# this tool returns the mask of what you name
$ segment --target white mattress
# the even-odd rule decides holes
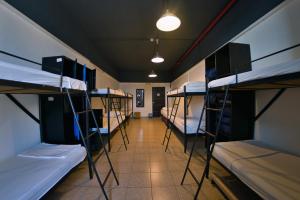
[[[257,141],[247,141],[245,142],[235,142],[217,143],[217,144],[213,153],[215,158],[225,165],[229,166],[228,169],[230,169],[236,176],[264,199],[300,199],[300,158],[289,154],[277,151],[267,147],[263,147],[263,144]],[[231,162],[231,166],[227,164]]]
[[[244,141],[223,142],[219,142],[215,144],[215,147],[213,152],[213,156],[225,166],[229,169],[231,169],[233,163],[238,160],[242,159],[255,157],[260,156],[268,155],[273,153],[277,151],[273,150],[264,147],[264,144],[258,141],[252,140],[246,140]]]
[[[47,72],[42,70],[39,70],[24,66],[18,65],[13,64],[1,61],[0,62],[0,79],[7,80],[36,84],[51,86],[56,87],[60,87],[61,76],[56,74]],[[64,76],[63,78],[62,87],[64,88],[80,90],[86,90],[86,84],[82,81]]]
[[[103,134],[107,134],[109,133],[108,128],[108,120],[107,116],[103,118],[103,127],[100,128],[100,133]],[[110,120],[110,133],[114,131],[118,126],[118,121],[116,117],[112,117],[111,115]],[[125,116],[122,112],[122,117],[123,121],[125,120]],[[97,129],[95,128],[90,129],[93,131],[94,131]]]
[[[182,93],[184,92],[184,86],[186,86],[186,92],[192,93],[205,92],[206,90],[206,84],[207,83],[198,81],[196,82],[190,82],[183,84],[180,88],[167,92],[167,95],[172,95]]]
[[[197,118],[191,118],[187,117],[186,128],[186,133],[189,134],[194,134],[196,133],[199,122],[199,119]],[[174,123],[175,126],[183,133],[184,133],[184,118],[176,117]],[[205,130],[205,120],[202,120],[201,124],[201,128]],[[204,117],[203,119],[205,119]]]
[[[169,118],[167,116],[167,108],[165,107],[164,106],[161,110],[161,115],[165,117],[165,118]],[[173,108],[169,108],[169,115],[170,117],[171,109]]]
[[[96,89],[92,91],[92,94],[103,94],[101,95],[110,94],[121,96],[125,96],[125,94],[123,90],[119,89],[117,90],[109,88],[99,88],[101,89]]]
[[[1,199],[8,199],[12,200],[17,199],[39,199],[46,193],[63,177],[74,167],[84,160],[86,153],[85,149],[83,147],[79,147],[72,150],[64,159],[55,158],[49,158],[45,159],[43,153],[39,154],[41,156],[31,157],[16,156],[0,163],[0,191]]]
[[[246,82],[248,81],[257,80],[270,77],[282,75],[289,74],[297,72],[300,72],[300,59],[296,59],[288,62],[275,65],[273,65],[261,68],[247,72],[241,73],[236,76],[234,75],[215,80],[208,83],[208,87],[210,88],[219,87],[221,86],[233,84]]]

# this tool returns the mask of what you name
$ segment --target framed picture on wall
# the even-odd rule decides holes
[[[144,107],[144,89],[136,89],[136,107]]]

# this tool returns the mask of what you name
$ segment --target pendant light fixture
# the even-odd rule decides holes
[[[150,74],[149,73],[148,77],[153,78],[157,77],[158,76],[154,71],[153,69]]]
[[[158,19],[156,23],[156,27],[160,30],[166,32],[174,31],[174,30],[178,29],[181,24],[181,20],[174,14],[172,13],[167,9],[165,13]]]
[[[164,58],[160,56],[158,52],[159,40],[158,38],[155,39],[151,38],[150,41],[153,42],[155,41],[156,45],[155,43],[154,54],[154,55],[151,60],[151,62],[156,63],[160,63],[164,62]]]

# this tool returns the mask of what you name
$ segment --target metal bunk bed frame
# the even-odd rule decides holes
[[[129,93],[126,93],[125,103],[124,108],[125,106],[125,120],[128,124],[129,122],[129,121],[133,114],[133,97],[130,93],[130,96]],[[128,112],[130,112],[129,107],[129,100],[131,100],[131,113]]]
[[[36,84],[32,83],[16,81],[3,79],[0,79],[0,94],[4,94],[23,111],[30,117],[35,121],[40,124],[40,120],[38,119],[28,110],[15,98],[10,94],[56,94],[67,95],[70,106],[77,126],[79,131],[81,141],[86,150],[88,162],[90,179],[92,179],[94,174],[95,174],[97,181],[106,200],[109,199],[104,187],[106,182],[112,172],[117,185],[119,185],[119,181],[117,177],[111,161],[106,148],[99,128],[94,132],[89,132],[88,118],[88,114],[91,113],[92,115],[93,121],[98,128],[97,120],[91,107],[91,103],[87,91],[78,90],[74,89],[63,88],[62,85],[63,78],[63,74],[61,72],[60,77],[60,86],[58,87],[40,84]],[[100,139],[101,144],[103,147],[103,151],[99,154],[98,158],[104,153],[106,157],[110,167],[110,169],[102,182],[100,175],[95,165],[98,159],[93,159],[90,149],[89,138],[94,135],[98,135]],[[76,111],[72,99],[71,95],[83,95],[85,98],[85,109],[82,111]],[[86,122],[85,133],[84,133],[77,116],[78,115],[83,113],[86,117]],[[1,53],[29,62],[40,65],[42,64],[3,51]]]
[[[233,90],[237,91],[237,90],[241,91],[250,90],[263,90],[278,89],[278,91],[261,110],[253,118],[253,124],[267,111],[286,90],[288,88],[293,88],[300,87],[300,72],[276,76],[272,77],[262,78],[257,80],[253,80],[245,82],[226,85],[214,88],[208,89],[206,97],[205,96],[206,102],[209,98],[208,90],[220,90],[225,92],[222,108],[208,108],[205,106],[202,112],[206,109],[206,110],[217,111],[221,112],[220,116],[215,133],[210,133],[204,130],[198,130],[205,133],[206,137],[213,138],[207,148],[207,155],[204,159],[205,163],[206,163],[200,181],[198,181],[191,171],[189,167],[191,159],[193,154],[194,148],[192,148],[189,158],[188,162],[185,169],[181,184],[183,184],[185,177],[187,172],[190,172],[192,176],[198,185],[198,187],[195,194],[194,199],[197,199],[203,183],[205,177],[209,178],[208,177],[211,158],[213,158],[213,152],[216,141],[217,143],[219,129],[223,116],[223,112],[225,107],[228,91]],[[194,146],[197,141],[197,137],[194,141],[193,146]],[[238,80],[238,74],[236,74],[236,80]]]
[[[111,129],[110,125],[111,113],[111,109],[114,112],[118,122],[118,127],[120,131],[124,146],[127,151],[127,144],[129,144],[129,140],[126,129],[126,124],[121,113],[122,105],[122,99],[126,100],[127,96],[118,95],[110,93],[110,88],[107,88],[108,93],[106,94],[100,94],[92,92],[90,97],[95,97],[95,98],[99,97],[104,107],[107,112],[107,116],[108,136],[107,141],[108,139],[108,151],[111,151]],[[120,113],[118,113],[118,108],[120,111]]]
[[[191,102],[193,96],[203,96],[207,93],[203,92],[187,92],[186,87],[185,85],[183,91],[184,92],[175,94],[167,95],[167,126],[163,142],[163,146],[166,138],[167,139],[167,143],[166,146],[165,151],[167,151],[170,138],[172,134],[172,128],[176,128],[177,129],[175,125],[174,124],[175,119],[177,114],[177,110],[180,102],[176,106],[176,98],[183,98],[184,110],[184,133],[183,131],[184,136],[184,153],[186,153],[188,142],[188,136],[191,135],[195,135],[198,133],[191,134],[187,134],[187,121],[188,109]],[[174,117],[171,111],[170,117],[169,115],[169,105],[168,107],[169,102],[169,98],[175,98],[174,102],[173,100],[172,111],[173,111],[173,106],[177,107],[176,110],[175,116]],[[182,131],[178,130],[181,132],[183,132]],[[168,131],[169,129],[169,133]]]

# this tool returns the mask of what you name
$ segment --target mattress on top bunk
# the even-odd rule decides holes
[[[206,83],[202,81],[199,81],[195,82],[188,82],[182,85],[180,88],[172,90],[167,93],[168,95],[172,95],[180,93],[183,93],[184,91],[184,86],[186,86],[186,92],[193,93],[201,92],[205,92],[206,90]]]
[[[241,83],[249,81],[257,80],[270,77],[283,75],[290,74],[298,72],[300,72],[300,59],[296,59],[291,61],[275,65],[268,66],[260,68],[258,66],[257,69],[247,72],[241,73],[237,75],[233,75],[215,80],[212,81],[208,83],[208,87],[211,88],[218,87],[231,84]]]
[[[60,159],[55,156],[52,158],[44,158],[44,153],[40,152],[34,157],[16,156],[1,162],[0,165],[0,193],[1,199],[39,199],[45,194],[63,177],[73,168],[81,162],[83,161],[86,155],[86,150],[82,147],[74,148],[64,159]],[[46,154],[48,157],[49,155],[47,152]]]
[[[194,134],[198,131],[197,130],[199,122],[199,118],[195,118],[187,117],[186,128],[186,133],[189,134]],[[174,123],[175,126],[183,133],[184,133],[184,118],[178,117],[176,117]],[[205,129],[205,120],[202,120],[201,124],[201,128],[204,129]],[[204,117],[203,119],[205,119]]]
[[[5,80],[15,81],[34,84],[44,85],[56,87],[60,87],[61,77],[61,76],[56,74],[47,72],[42,70],[34,69],[29,67],[18,65],[13,64],[1,61],[0,62],[0,79]],[[62,86],[64,88],[80,90],[85,90],[87,89],[86,84],[82,81],[68,77],[65,76],[63,77]]]
[[[126,96],[125,95],[124,91],[123,91],[119,89],[117,90],[109,88],[99,88],[92,91],[93,94],[110,94],[122,96]]]
[[[243,182],[247,185],[264,199],[299,199],[300,195],[300,157],[274,150],[261,142],[253,140],[254,141],[244,141],[226,142],[216,143],[215,150],[214,148],[213,156],[231,171]]]

